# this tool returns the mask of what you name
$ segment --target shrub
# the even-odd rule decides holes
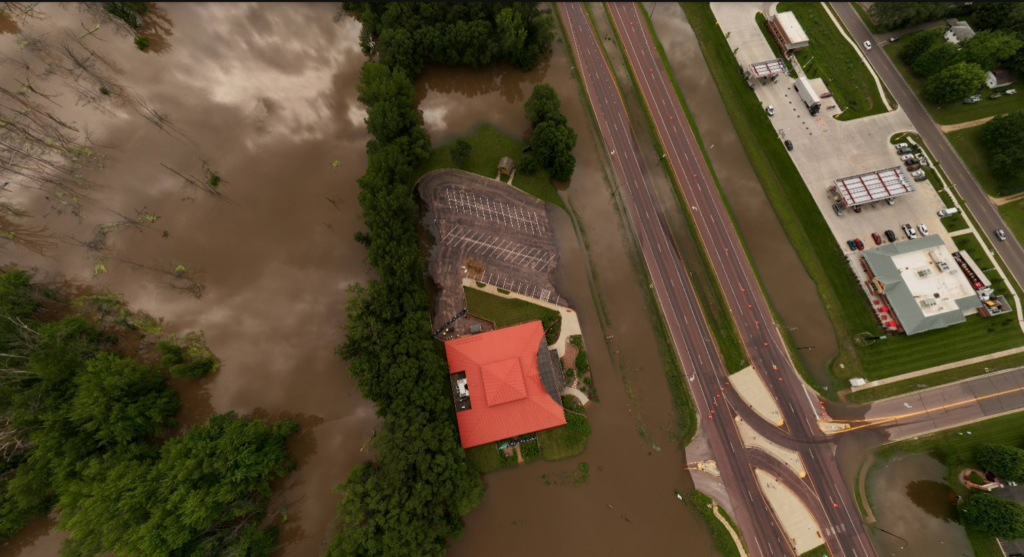
[[[448,148],[453,162],[456,166],[461,168],[469,157],[472,147],[470,143],[463,139],[457,139],[453,145]]]
[[[583,416],[570,412],[565,412],[566,420],[569,427],[581,433],[586,436],[589,436],[592,432],[591,428],[588,421],[585,416]]]
[[[181,346],[172,342],[162,340],[157,342],[156,346],[161,355],[160,364],[164,366],[175,366],[184,362],[183,350]]]
[[[149,46],[149,38],[142,34],[136,34],[134,39],[134,43],[140,51],[145,51]]]
[[[588,358],[586,350],[580,350],[577,355],[575,359],[575,367],[581,375],[585,373],[589,370]]]
[[[526,153],[521,158],[517,167],[520,172],[529,175],[533,174],[537,168],[537,164],[535,159],[530,153]]]
[[[172,375],[176,377],[185,377],[200,378],[204,376],[213,369],[216,363],[215,359],[211,357],[198,358],[189,363],[183,363],[173,366],[170,370]]]
[[[1003,539],[1012,540],[1024,537],[1024,506],[1010,501],[1006,501],[987,493],[980,493],[971,496],[967,501],[959,507],[959,515],[965,525]]]
[[[208,184],[212,187],[216,188],[221,181],[221,177],[217,174],[211,172],[208,180]]]
[[[975,459],[985,470],[990,471],[1000,479],[1017,482],[1024,482],[1024,450],[1007,445],[989,444],[982,444],[975,450]]]

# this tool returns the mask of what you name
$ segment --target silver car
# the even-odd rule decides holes
[[[995,236],[1001,241],[1005,241],[1006,239],[1006,235],[1005,231],[1001,229],[997,229],[996,231],[995,229]]]

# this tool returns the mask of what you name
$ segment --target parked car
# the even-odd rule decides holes
[[[1010,89],[1003,92],[1006,95],[1014,95],[1017,93],[1016,89]]]
[[[863,242],[858,238],[859,239],[855,239],[855,245],[857,249],[857,250],[861,250],[861,251],[865,249],[865,246]]]
[[[917,239],[917,234],[913,227],[909,223],[905,223],[907,224],[902,225],[902,229],[909,240],[910,239]]]
[[[889,41],[890,43],[898,41],[901,37],[902,36],[898,35],[890,38]]]
[[[865,50],[871,50],[872,46],[872,43],[869,41],[864,41],[863,45],[864,45]]]
[[[961,102],[964,104],[973,104],[978,102],[982,99],[980,95],[975,95],[973,96],[968,98]]]
[[[843,210],[840,204],[833,204],[832,207],[836,215],[841,217],[843,214]]]
[[[928,179],[926,175],[922,175],[914,178],[915,183],[916,182],[919,182],[924,181]]]
[[[896,150],[899,155],[911,154],[914,151],[911,149],[906,147]]]
[[[918,159],[918,163],[922,166],[927,166],[930,164],[929,163],[928,159],[922,156]]]
[[[896,241],[896,237],[895,233],[891,230],[886,230],[884,234],[885,234],[886,238],[891,242],[895,242]]]
[[[891,206],[895,204],[895,199],[892,197],[888,198],[885,199],[886,203]]]
[[[957,213],[960,211],[954,207],[952,208],[948,208],[941,210],[937,213],[940,218],[952,215]]]
[[[773,117],[775,113],[774,109],[772,105],[769,105],[766,109],[766,111],[769,117]]]
[[[901,160],[904,161],[912,160],[916,160],[916,157],[912,154],[906,154],[902,156],[901,155]]]
[[[995,236],[1001,241],[1005,241],[1006,239],[1006,235],[1005,231],[1001,229],[997,229],[996,231],[995,229]]]
[[[916,170],[911,173],[912,177],[916,177],[925,176],[925,172],[922,170]],[[910,170],[910,168],[907,169]]]
[[[855,241],[853,240],[849,240],[848,239],[847,244],[851,251],[857,251],[857,247]]]
[[[788,151],[793,151],[794,148],[792,143],[790,140],[786,140],[784,143]]]
[[[1003,95],[1000,93],[995,93],[991,95],[990,94],[989,99],[997,99],[1001,97]]]
[[[872,233],[872,238],[876,245],[880,245],[882,244],[882,240],[881,236],[877,233]]]
[[[862,207],[860,206],[854,206],[853,209],[855,213],[861,213],[862,209]]]
[[[916,176],[916,172],[924,172],[920,170],[920,164],[914,163],[914,164],[907,165],[906,170]]]
[[[893,146],[897,149],[901,149],[908,148],[909,144],[904,142],[902,143],[898,143]]]
[[[918,229],[920,232],[922,236],[926,236],[929,234],[929,230],[927,226],[922,223],[918,225]]]

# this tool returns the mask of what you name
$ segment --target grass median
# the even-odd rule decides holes
[[[529,145],[504,133],[492,125],[484,124],[476,128],[470,136],[462,137],[473,147],[463,167],[458,167],[452,160],[449,149],[450,144],[433,149],[429,157],[413,174],[411,183],[415,183],[424,174],[430,171],[443,168],[457,168],[488,177],[495,177],[498,173],[498,163],[502,157],[509,156],[515,161],[521,161],[524,151]],[[556,205],[567,211],[565,204],[558,193],[547,170],[538,167],[533,174],[516,173],[513,186],[539,199]]]
[[[809,37],[809,46],[796,52],[796,57],[808,78],[822,78],[837,102],[844,112],[839,116],[839,120],[850,120],[876,114],[886,113],[888,109],[880,95],[874,78],[854,47],[850,44],[830,17],[824,6],[819,3],[783,2],[776,7],[778,12],[792,11]]]
[[[879,333],[879,328],[863,293],[809,190],[764,113],[760,101],[747,87],[735,58],[708,3],[681,3],[696,36],[727,111],[753,168],[787,235],[805,268],[815,283],[824,307],[836,331],[839,350],[830,367],[836,377],[844,379],[861,375],[861,365],[854,346],[853,336],[858,333]]]

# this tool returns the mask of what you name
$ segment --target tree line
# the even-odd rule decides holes
[[[938,105],[958,103],[976,93],[985,83],[985,72],[1004,66],[1024,75],[1024,32],[998,26],[984,28],[978,23],[980,30],[974,36],[958,45],[945,41],[943,28],[935,28],[919,32],[910,37],[900,53],[901,60],[910,67],[913,73],[926,80],[924,96]],[[989,11],[988,5],[978,7],[978,16]]]
[[[367,3],[344,2],[341,8],[356,15],[362,24],[360,43],[362,50],[390,68],[402,69],[406,76],[417,76],[428,63],[448,66],[467,65],[475,68],[501,61],[507,62],[522,70],[530,69],[550,50],[553,22],[551,15],[538,9],[537,3]]]
[[[570,151],[575,147],[578,135],[567,123],[567,119],[560,111],[560,100],[555,90],[549,84],[537,84],[524,106],[527,119],[534,125],[533,134],[530,144],[530,154],[524,157],[523,166],[527,173],[531,172],[530,168],[536,163],[550,171],[553,178],[566,182],[573,174],[576,161]]]
[[[363,50],[375,57],[363,65],[357,87],[359,101],[367,107],[366,126],[372,137],[367,144],[368,167],[359,181],[359,200],[367,232],[358,232],[356,240],[367,247],[369,263],[376,269],[378,278],[349,288],[344,342],[336,352],[347,361],[363,397],[374,402],[383,424],[371,442],[377,459],[356,466],[338,489],[345,492],[338,509],[338,531],[329,544],[329,556],[364,556],[443,555],[449,538],[458,539],[464,530],[459,519],[479,503],[484,493],[480,476],[469,467],[459,440],[446,363],[432,336],[424,279],[425,265],[418,248],[415,224],[419,217],[410,181],[412,171],[429,156],[430,146],[412,80],[427,63],[478,66],[503,59],[528,70],[551,48],[550,16],[540,12],[535,4],[348,4],[343,5],[363,22],[360,39]]]
[[[871,5],[868,12],[872,20],[883,30],[895,30],[941,19],[968,15],[973,9],[972,2],[879,2]]]
[[[167,366],[146,364],[126,352],[116,336],[83,314],[71,314],[59,319],[52,317],[70,306],[54,303],[63,293],[34,285],[31,275],[19,269],[0,273],[0,539],[7,539],[23,528],[29,520],[57,511],[57,528],[71,532],[60,552],[65,557],[112,553],[118,555],[190,555],[259,557],[269,555],[276,545],[277,529],[260,527],[269,501],[269,483],[293,467],[283,441],[299,427],[290,420],[269,424],[228,413],[215,416],[175,437],[170,436],[181,404],[176,392],[169,387]]]

